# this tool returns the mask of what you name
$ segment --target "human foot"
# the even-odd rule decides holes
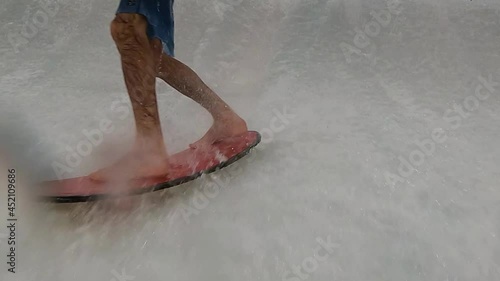
[[[245,132],[248,130],[247,127],[246,122],[233,112],[229,112],[226,114],[221,114],[219,118],[214,118],[214,122],[212,126],[202,138],[194,143],[190,144],[190,148],[194,149],[209,146],[225,138],[236,136]]]
[[[158,154],[151,151],[144,151],[133,149],[132,151],[110,166],[99,170],[89,175],[92,180],[100,181],[121,180],[129,180],[141,178],[165,176],[168,174],[169,166],[166,153],[159,152]]]

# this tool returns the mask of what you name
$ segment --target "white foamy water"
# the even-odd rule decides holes
[[[44,1],[22,0],[3,0],[0,6],[0,140],[1,167],[0,240],[1,280],[43,281],[62,280],[143,281],[166,280],[320,280],[324,281],[411,280],[500,280],[500,129],[500,2],[491,0],[407,0],[291,0],[217,1],[176,0],[176,57],[189,65],[247,121],[250,128],[263,133],[263,143],[238,165],[176,188],[116,202],[69,205],[39,204],[20,195],[29,195],[30,180],[56,178],[51,163],[67,164],[67,156],[81,148],[88,135],[99,130],[103,138],[65,177],[83,175],[116,159],[131,143],[134,129],[117,51],[108,32],[118,1],[60,0],[43,7]],[[211,124],[210,116],[194,103],[158,81],[160,114],[168,150],[175,153],[202,136]],[[17,204],[16,275],[7,271],[7,168],[17,169],[19,197]],[[102,132],[101,123],[111,124],[113,130]]]

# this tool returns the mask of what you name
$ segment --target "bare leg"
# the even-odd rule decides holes
[[[158,77],[183,94],[198,103],[207,110],[213,116],[214,122],[212,126],[205,135],[191,146],[193,148],[210,145],[219,140],[246,132],[247,128],[245,121],[241,118],[216,94],[205,84],[193,70],[179,61],[163,53],[160,63]]]
[[[136,140],[132,151],[112,166],[98,171],[90,175],[93,179],[102,180],[125,174],[134,178],[165,175],[168,171],[167,154],[163,140],[157,105],[155,87],[155,81],[157,74],[159,60],[162,52],[162,45],[158,39],[150,40],[146,35],[147,21],[142,15],[134,14],[118,14],[111,24],[111,33],[121,56],[122,67],[126,85],[133,109],[136,127]]]

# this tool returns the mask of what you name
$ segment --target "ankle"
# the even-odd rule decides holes
[[[221,111],[218,111],[216,114],[212,115],[214,121],[233,120],[236,120],[241,119],[232,109],[229,108]]]
[[[140,150],[143,151],[153,151],[164,150],[164,143],[162,138],[158,137],[152,137],[138,136],[136,138],[134,146]]]

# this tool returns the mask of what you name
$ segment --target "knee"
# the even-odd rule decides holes
[[[127,14],[123,13],[121,14],[117,14],[110,24],[110,29],[111,35],[115,42],[120,43],[124,43],[132,39],[147,38],[146,29],[147,31],[147,21],[142,15],[136,14]]]

